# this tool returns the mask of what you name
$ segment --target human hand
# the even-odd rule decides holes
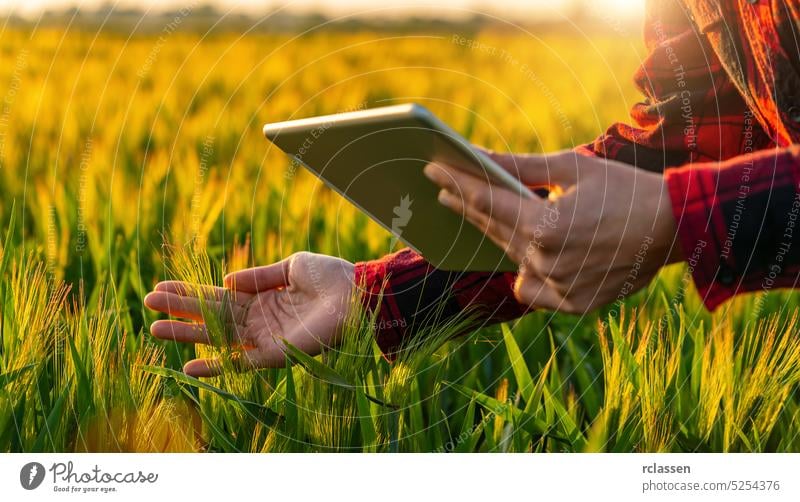
[[[453,167],[432,163],[425,167],[425,174],[440,187],[439,202],[463,216],[500,246],[521,267],[513,291],[522,304],[571,313],[584,313],[634,292],[647,284],[663,265],[681,259],[670,199],[662,176],[611,160],[565,151],[545,155],[505,155],[486,152],[490,157],[529,186],[556,186],[562,190],[559,196],[544,198],[525,199],[508,189],[489,185],[485,180]]]
[[[252,268],[230,274],[224,278],[225,288],[210,286],[197,286],[178,281],[161,282],[145,297],[144,304],[151,309],[193,321],[158,320],[151,327],[151,334],[157,338],[182,342],[210,344],[211,340],[201,312],[211,309],[225,313],[232,326],[233,336],[232,344],[240,349],[237,366],[244,369],[284,366],[285,362],[283,339],[311,355],[319,354],[322,348],[336,344],[349,310],[354,284],[354,264],[341,259],[319,254],[300,252],[272,265]],[[202,377],[214,376],[222,372],[223,366],[218,359],[196,359],[185,363],[184,372],[191,376]]]

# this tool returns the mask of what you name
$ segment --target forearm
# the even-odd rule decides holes
[[[371,312],[375,312],[375,330],[377,342],[383,353],[390,358],[406,343],[423,330],[432,326],[443,324],[459,316],[471,315],[474,321],[469,328],[474,328],[517,318],[526,313],[526,308],[518,303],[513,296],[513,284],[516,274],[483,272],[449,272],[436,269],[421,256],[410,249],[405,249],[377,260],[356,263],[355,272],[356,283],[362,286],[364,303]]]
[[[800,146],[783,149],[774,149],[736,157],[721,163],[702,163],[669,170],[665,173],[683,254],[688,263],[698,291],[707,307],[712,309],[739,292],[796,286],[800,267],[800,229],[796,229],[800,202]]]

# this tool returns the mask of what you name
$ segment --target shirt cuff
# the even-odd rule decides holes
[[[361,291],[362,303],[374,318],[374,330],[377,344],[386,358],[393,361],[397,352],[415,336],[426,329],[463,316],[465,322],[464,331],[517,318],[527,312],[527,307],[518,303],[513,294],[513,285],[516,277],[515,273],[467,272],[444,271],[435,268],[417,253],[408,248],[375,260],[355,263],[355,279]]]
[[[800,207],[792,209],[798,190],[795,151],[783,150],[771,150],[733,158],[724,162],[697,163],[664,171],[682,250],[698,292],[707,308],[712,311],[732,296],[745,291],[764,290],[795,285],[797,266],[781,248],[786,227],[795,225],[791,217]],[[798,245],[794,236],[800,235],[800,228],[785,246]]]
[[[720,250],[715,237],[720,231],[724,232],[724,223],[714,212],[714,184],[715,172],[719,167],[715,164],[694,164],[689,166],[665,170],[665,177],[672,205],[672,209],[678,231],[680,246],[697,290],[707,308],[713,310],[734,294],[733,285],[734,279],[720,256]]]
[[[393,360],[403,341],[403,330],[407,326],[407,322],[391,299],[391,286],[388,279],[387,263],[385,259],[369,261],[355,262],[355,282],[361,293],[361,302],[367,311],[367,315],[373,324],[372,328],[375,335],[376,342],[383,355],[389,360]]]

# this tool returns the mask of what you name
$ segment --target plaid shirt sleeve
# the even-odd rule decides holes
[[[707,38],[696,31],[674,0],[648,2],[645,37],[649,54],[635,75],[635,82],[646,98],[631,109],[635,125],[616,124],[594,142],[583,147],[585,151],[631,164],[651,171],[664,172],[677,224],[679,241],[697,289],[707,307],[712,310],[737,292],[796,286],[800,243],[794,243],[798,203],[798,151],[794,148],[780,150],[759,124],[717,57]]]
[[[375,313],[375,330],[377,343],[384,354],[390,359],[415,334],[425,328],[452,318],[471,308],[479,324],[473,328],[521,317],[528,309],[516,301],[513,294],[514,273],[467,272],[447,272],[435,268],[416,252],[407,248],[377,260],[355,263],[355,280],[363,289],[364,304]]]
[[[800,270],[800,229],[795,229],[800,209],[800,147],[794,146],[788,148],[768,150],[741,156],[719,163],[696,164],[669,170],[665,174],[684,256],[688,262],[695,284],[706,306],[711,310],[737,293],[783,287],[796,287]]]
[[[730,78],[707,39],[693,26],[678,0],[647,1],[645,20],[645,41],[648,53],[634,75],[634,82],[645,98],[631,108],[632,124],[616,123],[592,143],[582,147],[586,151],[655,172],[692,163],[718,161],[770,146],[770,139],[757,123],[736,86]]]

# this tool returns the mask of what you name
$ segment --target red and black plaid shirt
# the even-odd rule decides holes
[[[652,0],[647,3],[645,33],[648,56],[635,74],[635,83],[646,98],[630,111],[634,125],[615,124],[592,143],[578,148],[581,153],[606,157],[652,171],[663,171],[668,185],[681,244],[698,290],[710,310],[738,292],[796,286],[800,265],[800,175],[800,146],[793,146],[800,137],[800,0]],[[469,306],[480,306],[486,323],[512,319],[526,312],[512,297],[513,274],[451,273],[436,270],[415,252],[404,250],[377,260],[356,264],[356,278],[368,289],[367,301],[374,310],[382,284],[386,285],[378,315],[377,338],[384,353],[390,353],[431,319],[430,311],[439,308],[442,316],[452,316]]]

